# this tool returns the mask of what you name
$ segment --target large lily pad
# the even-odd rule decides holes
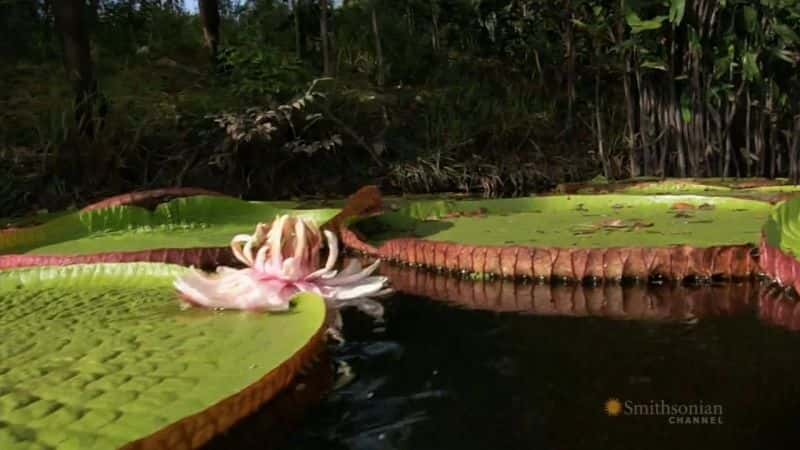
[[[755,272],[756,264],[748,249],[760,240],[760,229],[771,208],[767,202],[738,198],[683,195],[642,196],[613,194],[594,195],[549,196],[495,200],[427,201],[388,204],[394,210],[360,224],[364,239],[353,233],[344,233],[345,243],[356,250],[410,263],[461,271],[489,273],[505,276],[563,277],[580,279],[586,277],[615,278],[661,275],[672,278],[721,276],[734,277],[749,276]]]
[[[557,192],[570,194],[581,193],[604,193],[624,191],[636,191],[652,193],[688,193],[693,190],[697,192],[702,191],[718,191],[742,189],[750,189],[791,186],[790,181],[785,178],[768,179],[764,178],[669,178],[664,179],[657,177],[637,177],[632,179],[614,180],[608,180],[600,178],[583,182],[562,183],[555,188]]]
[[[225,250],[234,234],[251,233],[256,222],[270,222],[276,215],[291,212],[296,215],[313,218],[321,224],[338,214],[338,209],[293,210],[285,208],[286,204],[263,202],[249,202],[223,196],[194,196],[175,199],[159,204],[152,209],[131,205],[114,206],[71,213],[37,226],[0,232],[0,255],[13,255],[0,258],[0,268],[7,267],[112,261],[150,261],[184,263],[207,266],[231,262]],[[208,253],[212,249],[222,249],[223,253]]]
[[[572,195],[493,200],[437,201],[413,202],[371,221],[375,231],[369,235],[369,242],[379,244],[395,237],[412,236],[434,241],[445,241],[476,245],[509,245],[566,246],[586,248],[601,248],[634,245],[644,247],[679,245],[705,246],[758,243],[762,224],[771,210],[770,204],[744,199],[694,196]]]
[[[290,313],[274,315],[227,311],[181,310],[170,283],[184,268],[158,264],[103,264],[5,271],[0,274],[0,388],[0,449],[56,447],[62,449],[114,448],[129,445],[133,448],[196,448],[254,410],[290,383],[295,373],[322,349],[321,332],[325,318],[325,301],[314,295],[301,295]]]
[[[738,179],[732,178],[711,178],[661,179],[643,177],[634,179],[608,182],[602,182],[592,181],[580,183],[565,183],[558,186],[555,191],[561,194],[599,194],[608,193],[642,195],[690,195],[721,196],[745,198],[775,203],[800,195],[800,186],[792,184],[786,179],[742,178]]]

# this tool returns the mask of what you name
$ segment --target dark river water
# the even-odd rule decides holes
[[[800,331],[800,306],[796,315],[793,302],[755,282],[694,287],[646,285],[591,287],[457,281],[432,274],[386,267],[401,292],[385,301],[385,323],[377,323],[358,312],[344,313],[346,344],[332,352],[334,360],[348,364],[355,378],[333,392],[304,416],[302,424],[280,442],[283,449],[423,450],[428,449],[595,449],[800,449]],[[244,425],[252,437],[246,446],[228,437],[217,442],[220,448],[269,448],[271,443],[260,440],[256,424]],[[605,409],[610,399],[620,410],[610,416]]]

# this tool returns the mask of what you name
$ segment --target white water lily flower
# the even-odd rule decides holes
[[[235,257],[249,267],[242,269],[219,267],[216,274],[208,274],[193,269],[174,283],[184,303],[197,307],[259,311],[287,311],[290,307],[290,300],[300,292],[311,292],[321,295],[333,308],[354,304],[364,311],[381,312],[381,306],[368,298],[390,293],[387,277],[372,275],[380,263],[379,260],[365,268],[356,260],[352,260],[339,272],[334,268],[339,254],[338,241],[335,234],[327,230],[321,232],[312,220],[284,215],[277,217],[271,225],[258,224],[253,235],[238,235],[233,238],[231,247]],[[326,264],[319,268],[322,233],[327,240],[328,254]]]

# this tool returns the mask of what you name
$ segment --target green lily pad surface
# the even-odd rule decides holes
[[[99,253],[136,251],[163,248],[193,248],[226,247],[234,235],[242,233],[251,234],[257,222],[269,222],[278,214],[292,213],[296,215],[313,218],[320,224],[334,216],[339,209],[292,210],[292,202],[248,202],[233,198],[216,196],[196,196],[176,199],[160,204],[153,211],[135,206],[119,206],[88,212],[74,212],[54,219],[44,224],[0,235],[0,254],[81,255]]]
[[[610,182],[602,182],[592,181],[581,183],[564,183],[555,189],[561,193],[588,194],[611,193],[641,195],[688,195],[729,196],[762,200],[773,202],[781,199],[774,196],[778,194],[791,194],[800,193],[800,186],[791,184],[788,179],[738,178],[705,178],[667,179],[663,180],[651,177],[641,177],[633,179]]]
[[[299,353],[320,330],[325,319],[325,302],[315,295],[299,296],[291,313],[265,314],[180,308],[171,282],[185,269],[170,265],[138,263],[132,264],[87,265],[7,271],[0,274],[0,449],[37,448],[82,449],[115,448],[148,436],[188,416],[202,414],[217,403],[243,391]]]
[[[720,245],[755,243],[759,241],[761,228],[771,209],[769,204],[759,201],[726,197],[679,195],[644,196],[612,194],[597,195],[550,196],[495,200],[425,201],[388,204],[396,210],[362,223],[359,227],[373,244],[379,244],[396,237],[412,237],[474,245],[520,245],[540,247],[573,247],[590,248],[613,247],[656,247],[682,244],[700,247]]]

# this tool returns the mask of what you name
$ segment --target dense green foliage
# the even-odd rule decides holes
[[[50,0],[3,0],[0,4],[0,24],[8,37],[1,43],[0,96],[0,216],[20,213],[25,206],[47,207],[133,188],[189,184],[255,197],[347,192],[364,183],[377,181],[388,191],[419,192],[453,190],[496,195],[522,195],[557,182],[603,176],[798,176],[800,144],[800,0],[352,0],[335,3],[325,16],[330,77],[325,77],[318,0],[274,0],[220,1],[222,46],[210,65],[194,1],[89,0],[84,8],[100,95],[92,133],[82,132],[74,122],[71,89],[61,65],[62,53]]]

